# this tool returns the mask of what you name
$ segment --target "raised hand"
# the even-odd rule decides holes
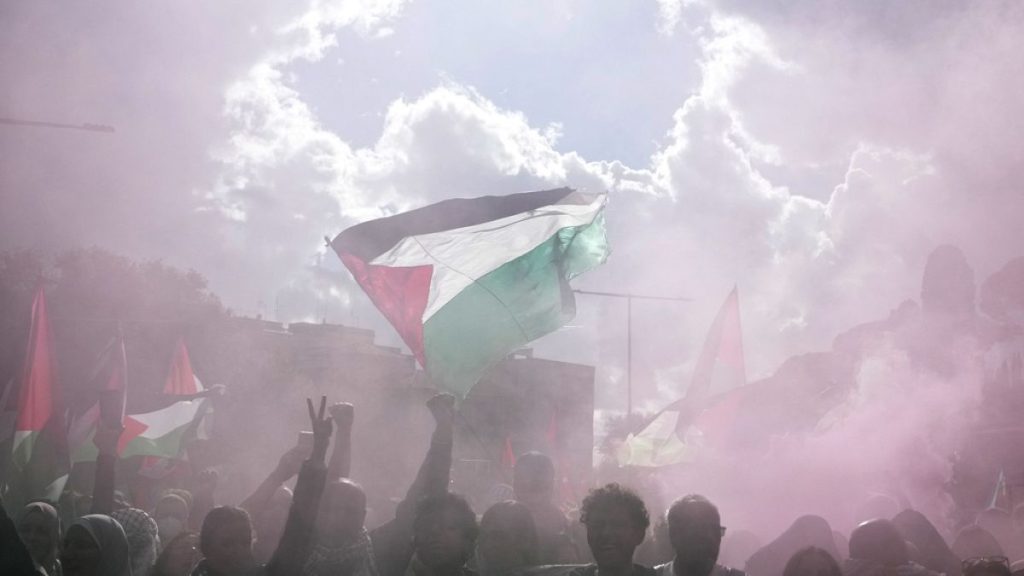
[[[450,394],[443,393],[434,396],[428,400],[427,406],[435,420],[436,424],[453,424],[455,415],[455,397]]]
[[[332,419],[339,429],[344,428],[351,428],[354,421],[354,407],[351,403],[343,402],[332,404],[329,409]]]
[[[325,416],[326,408],[326,396],[322,396],[318,412],[314,410],[313,401],[307,398],[307,405],[311,423],[311,427],[314,435],[313,450],[310,460],[322,463],[325,461],[326,454],[333,428],[331,416]]]
[[[213,469],[206,469],[201,471],[196,478],[196,491],[212,495],[219,481],[219,473]]]

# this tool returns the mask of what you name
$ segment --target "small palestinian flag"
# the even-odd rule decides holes
[[[402,214],[363,223],[345,230],[333,240],[332,246],[368,296],[399,333],[437,387],[464,397],[489,367],[523,345],[563,326],[575,313],[575,302],[568,280],[604,262],[609,252],[603,218],[607,195],[588,195],[566,188],[506,196],[448,200]]]
[[[52,336],[49,324],[44,290],[39,288],[32,309],[32,321],[26,357],[20,381],[20,390],[7,489],[4,497],[11,508],[15,510],[34,499],[45,499],[55,502],[64,488],[70,466],[67,450],[67,442],[56,375]]]

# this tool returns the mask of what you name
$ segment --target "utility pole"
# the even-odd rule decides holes
[[[574,289],[573,293],[588,295],[614,298],[625,299],[627,304],[627,368],[626,372],[627,392],[627,417],[631,416],[633,411],[632,366],[632,303],[634,299],[676,302],[689,302],[693,300],[689,298],[640,295],[635,294],[582,290],[579,290]]]

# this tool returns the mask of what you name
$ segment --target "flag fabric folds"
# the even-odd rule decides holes
[[[405,213],[360,224],[341,232],[331,244],[354,278],[402,338],[437,387],[464,397],[489,367],[523,345],[563,326],[575,313],[575,299],[567,281],[605,261],[609,252],[603,218],[606,195],[588,195],[566,188],[505,196],[448,200]]]
[[[118,453],[121,458],[140,456],[178,460],[184,455],[185,443],[195,435],[203,418],[210,410],[209,399],[194,397],[205,389],[194,374],[184,341],[179,339],[163,389],[163,394],[174,401],[164,408],[149,412],[129,415],[124,418],[125,429],[119,441]],[[98,402],[71,426],[71,436],[78,440],[74,456],[74,462],[93,461],[97,454],[91,440],[100,412]],[[109,356],[107,362],[116,362],[116,356]],[[108,370],[103,373],[116,374],[115,370]]]
[[[657,467],[694,461],[698,445],[702,443],[726,442],[736,415],[746,379],[738,296],[738,291],[735,286],[720,308],[709,331],[694,370],[690,385],[681,399],[673,403],[654,416],[639,432],[629,435],[616,456],[621,465]]]
[[[33,499],[57,500],[67,479],[70,466],[67,450],[67,439],[56,376],[52,335],[50,330],[44,290],[39,287],[32,308],[32,320],[26,357],[19,385],[18,404],[5,497],[13,509]]]

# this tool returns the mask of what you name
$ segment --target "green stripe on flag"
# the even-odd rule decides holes
[[[465,288],[424,323],[424,342],[427,371],[435,385],[463,397],[489,368],[513,350],[562,326],[575,315],[575,300],[567,280],[603,262],[609,253],[605,237],[603,217],[599,216],[588,226],[563,228],[531,251],[502,265]]]

